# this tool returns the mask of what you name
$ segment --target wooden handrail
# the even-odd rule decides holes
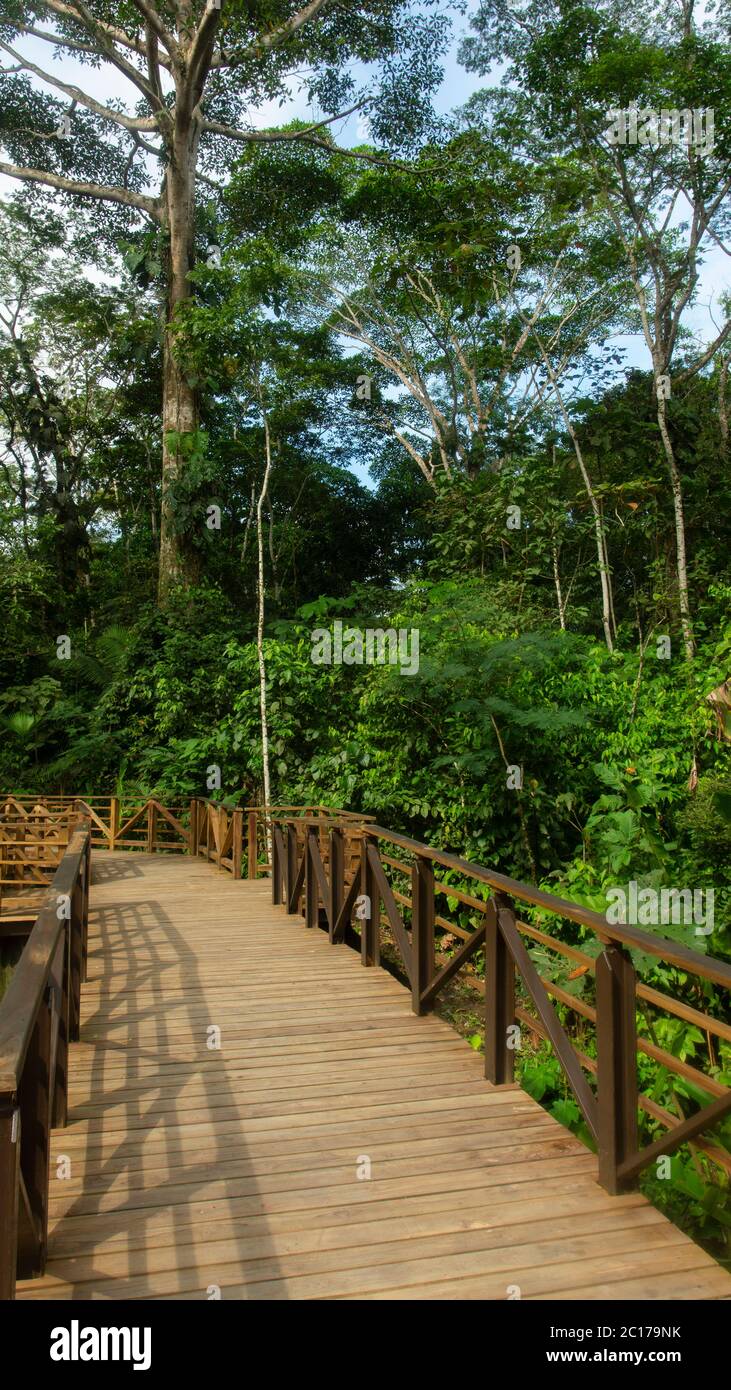
[[[235,878],[241,878],[244,872],[249,880],[257,879],[262,873],[271,871],[272,825],[293,823],[303,827],[305,823],[329,828],[335,824],[357,826],[374,818],[356,813],[314,804],[274,806],[261,805],[233,807],[209,798],[197,797],[190,801],[189,853],[214,861],[220,868],[230,871]]]
[[[47,893],[46,901],[35,921],[0,1007],[0,1299],[14,1298],[16,1276],[29,1277],[43,1273],[46,1261],[50,1140],[50,1126],[64,1126],[67,1116],[68,1044],[79,1037],[81,985],[86,973],[89,874],[91,837],[88,819],[76,826]]]
[[[271,816],[290,815],[302,820],[316,816],[326,820],[359,823],[373,818],[339,808],[332,808],[313,802],[303,805],[244,805],[233,808],[211,798],[196,797],[179,806],[166,806],[155,796],[79,795],[16,795],[7,793],[0,800],[0,891],[3,885],[2,826],[7,825],[12,832],[18,824],[32,823],[50,841],[79,811],[90,818],[93,844],[115,850],[137,849],[148,852],[185,852],[195,855],[202,854],[240,879],[243,869],[251,879],[270,869]]]
[[[39,896],[41,891],[49,882],[64,853],[77,817],[71,805],[54,816],[35,805],[27,811],[18,805],[13,796],[6,796],[0,807],[0,910],[3,920],[33,907],[37,910],[41,904]]]
[[[375,824],[366,824],[363,831],[364,835],[396,844],[418,856],[486,884],[497,891],[591,929],[603,940],[611,940],[634,949],[639,949],[700,977],[731,989],[731,965],[705,956],[669,939],[658,937],[628,924],[608,924],[605,917],[596,912],[461,858],[438,850]],[[449,885],[443,890],[450,893]]]
[[[45,797],[15,797],[7,795],[0,799],[0,826],[30,823],[51,837],[55,827],[64,826],[79,813],[88,818],[91,824],[92,844],[108,849],[138,849],[150,852],[169,851],[186,853],[190,846],[190,831],[181,820],[189,805],[165,806],[155,797],[123,796],[94,796],[88,794],[67,798]]]
[[[625,923],[610,924],[598,913],[387,829],[362,817],[309,816],[304,819],[273,814],[272,899],[298,912],[304,895],[306,927],[327,926],[331,942],[349,941],[360,948],[363,965],[380,963],[380,922],[389,927],[411,987],[413,1012],[422,1013],[432,1008],[440,991],[484,945],[486,1014],[485,1067],[487,1078],[498,1085],[512,1082],[514,1055],[511,1039],[518,1018],[551,1044],[598,1147],[599,1181],[612,1194],[626,1189],[648,1163],[690,1141],[731,1172],[731,1156],[700,1136],[731,1110],[731,1090],[636,1033],[637,997],[726,1037],[728,1026],[637,982],[629,950],[637,949],[724,988],[731,986],[731,968],[724,962]],[[696,1114],[679,1122],[639,1093],[635,1068],[638,1052],[691,1081],[715,1099]],[[596,1008],[541,978],[522,938],[533,938],[578,960],[596,975]],[[521,921],[515,908],[519,901],[592,930],[604,946],[596,960]],[[576,1050],[548,999],[552,997],[596,1025],[597,1061]],[[471,932],[459,931],[434,911],[437,894],[451,895],[482,913],[484,921]],[[437,865],[488,886],[492,894],[485,901],[434,878]],[[637,1111],[641,1108],[666,1127],[667,1133],[642,1150],[638,1148]],[[453,957],[437,959],[435,931],[440,926],[463,939]],[[358,866],[347,885],[343,869],[344,837],[360,845]],[[384,865],[412,878],[411,897],[390,885]],[[535,1019],[516,1001],[516,976],[520,979],[537,1015]],[[383,842],[407,851],[414,863],[380,853]],[[410,931],[397,908],[400,903],[411,910]],[[323,835],[330,836],[327,866],[321,851]],[[353,928],[353,911],[359,919],[360,940]],[[596,1093],[585,1078],[585,1070],[595,1080]]]
[[[71,896],[79,873],[79,863],[85,849],[88,831],[76,831],[53,878],[46,903],[39,913],[0,1006],[0,1095],[15,1091],[22,1073],[26,1053],[59,938],[65,930],[64,921],[58,914],[57,899]]]

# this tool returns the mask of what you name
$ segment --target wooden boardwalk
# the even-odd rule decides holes
[[[236,1299],[698,1299],[731,1297],[731,1276],[638,1195],[610,1197],[595,1183],[596,1158],[517,1087],[493,1088],[484,1080],[483,1060],[439,1018],[413,1016],[408,992],[381,969],[363,969],[357,954],[271,905],[268,881],[241,883],[199,860],[137,853],[94,853],[88,980],[83,992],[81,1042],[72,1046],[69,1125],[52,1136],[49,1260],[45,1277],[18,1284],[18,1298],[81,1299]],[[209,1048],[210,1029],[220,1029],[220,1049]]]

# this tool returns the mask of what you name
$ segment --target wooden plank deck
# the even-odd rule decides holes
[[[494,1089],[484,1080],[482,1059],[439,1018],[413,1016],[407,991],[383,970],[362,968],[357,954],[271,905],[269,882],[241,883],[201,861],[159,855],[94,853],[88,979],[82,996],[82,1041],[72,1047],[69,1126],[53,1134],[48,1270],[44,1278],[19,1283],[18,1298],[87,1299],[228,1299],[699,1299],[731,1297],[731,1276],[637,1194],[610,1198],[594,1183],[595,1157],[517,1087]],[[207,1047],[208,1029],[221,1029],[220,1051]],[[70,1176],[61,1177],[63,1155],[70,1161]]]

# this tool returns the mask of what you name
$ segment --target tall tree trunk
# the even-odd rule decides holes
[[[666,399],[657,388],[657,374],[656,376],[656,393],[657,419],[670,477],[675,524],[676,546],[676,570],[678,589],[678,603],[686,657],[691,660],[695,653],[695,642],[690,611],[687,567],[685,526],[682,481],[671,439],[667,422]]]
[[[600,502],[600,511],[602,527],[604,554],[604,559],[608,580],[609,615],[610,619],[613,637],[616,642],[618,632],[614,602],[613,586],[611,580],[611,573],[606,529],[604,522],[603,504]]]
[[[577,461],[594,519],[598,567],[600,579],[602,599],[602,621],[606,645],[610,654],[614,649],[612,619],[613,613],[613,600],[611,586],[611,574],[609,565],[605,531],[600,507],[585,462],[579,440],[566,407],[551,360],[538,335],[534,329],[534,337],[538,345],[566,429],[571,439]]]
[[[602,620],[605,640],[609,653],[614,651],[612,624],[613,605],[611,587],[611,580],[605,531],[600,507],[586,465],[578,438],[554,376],[554,389],[564,423],[572,441],[576,458],[593,515],[602,599]]]
[[[174,350],[173,325],[177,315],[192,295],[188,277],[194,263],[195,172],[197,149],[197,134],[193,120],[185,122],[185,113],[179,110],[170,147],[170,157],[165,180],[165,225],[169,237],[167,317],[163,346],[163,394],[162,411],[163,433],[162,488],[159,557],[159,602],[164,605],[175,585],[194,583],[199,574],[197,554],[177,528],[171,491],[183,476],[185,465],[182,438],[197,430],[199,422],[198,396]]]
[[[719,423],[721,435],[721,448],[724,459],[728,456],[729,442],[729,429],[728,408],[726,396],[729,371],[730,356],[723,356],[721,360],[719,375],[718,402]]]
[[[267,496],[271,471],[271,453],[270,438],[266,410],[262,403],[265,445],[265,470],[257,505],[257,514],[258,584],[257,649],[259,672],[261,735],[262,746],[264,803],[267,808],[271,803],[271,793],[268,725],[266,695],[266,666],[263,646],[265,610],[265,587],[263,510]],[[267,832],[269,858],[271,858],[270,831]]]

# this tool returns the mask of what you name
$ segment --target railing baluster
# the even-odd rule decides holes
[[[313,841],[316,834],[316,828],[308,825],[305,828],[305,845],[304,849],[306,861],[305,876],[305,927],[312,928],[318,924],[318,909],[319,899],[318,884],[313,859]]]
[[[361,964],[367,967],[378,966],[380,962],[380,900],[373,870],[368,855],[368,840],[364,835],[362,839],[361,858],[361,896],[364,900],[361,910],[366,914],[359,919],[361,924]]]
[[[499,913],[506,912],[515,920],[511,899],[497,892],[487,905],[485,917],[486,930],[485,947],[485,1076],[491,1083],[498,1085],[512,1082],[514,1077],[514,1050],[508,1046],[508,1027],[515,1022],[515,966],[499,927]]]
[[[272,859],[271,865],[272,899],[273,905],[280,905],[282,901],[283,883],[283,868],[280,855],[279,834],[278,826],[272,825],[272,847],[271,851]]]
[[[156,809],[151,799],[147,807],[147,853],[153,853],[156,851]]]
[[[419,1015],[427,1011],[421,1001],[422,994],[430,985],[435,973],[435,920],[434,873],[432,861],[418,856],[412,868],[412,957],[413,961],[412,1006],[414,1012]]]
[[[257,863],[258,859],[257,846],[257,812],[253,810],[249,812],[248,819],[247,847],[248,861],[247,878],[254,881],[257,877]]]
[[[599,1183],[612,1195],[632,1185],[619,1180],[617,1170],[620,1164],[636,1154],[638,1147],[638,1104],[635,972],[630,956],[622,947],[609,943],[596,959],[598,1137]]]
[[[283,821],[279,821],[279,827],[281,838],[281,856],[280,865],[282,877],[282,900],[286,910],[288,907],[290,892],[290,878],[289,845],[288,827]]]
[[[290,915],[296,914],[298,910],[298,905],[295,895],[295,889],[297,874],[297,839],[296,828],[292,823],[288,823],[286,827],[287,839],[286,843],[287,861],[287,910]]]
[[[330,891],[329,916],[329,942],[333,943],[335,926],[344,898],[345,864],[345,844],[342,830],[338,827],[331,827],[329,847]]]
[[[243,834],[243,809],[234,809],[232,816],[232,871],[234,879],[240,880],[242,876]]]

